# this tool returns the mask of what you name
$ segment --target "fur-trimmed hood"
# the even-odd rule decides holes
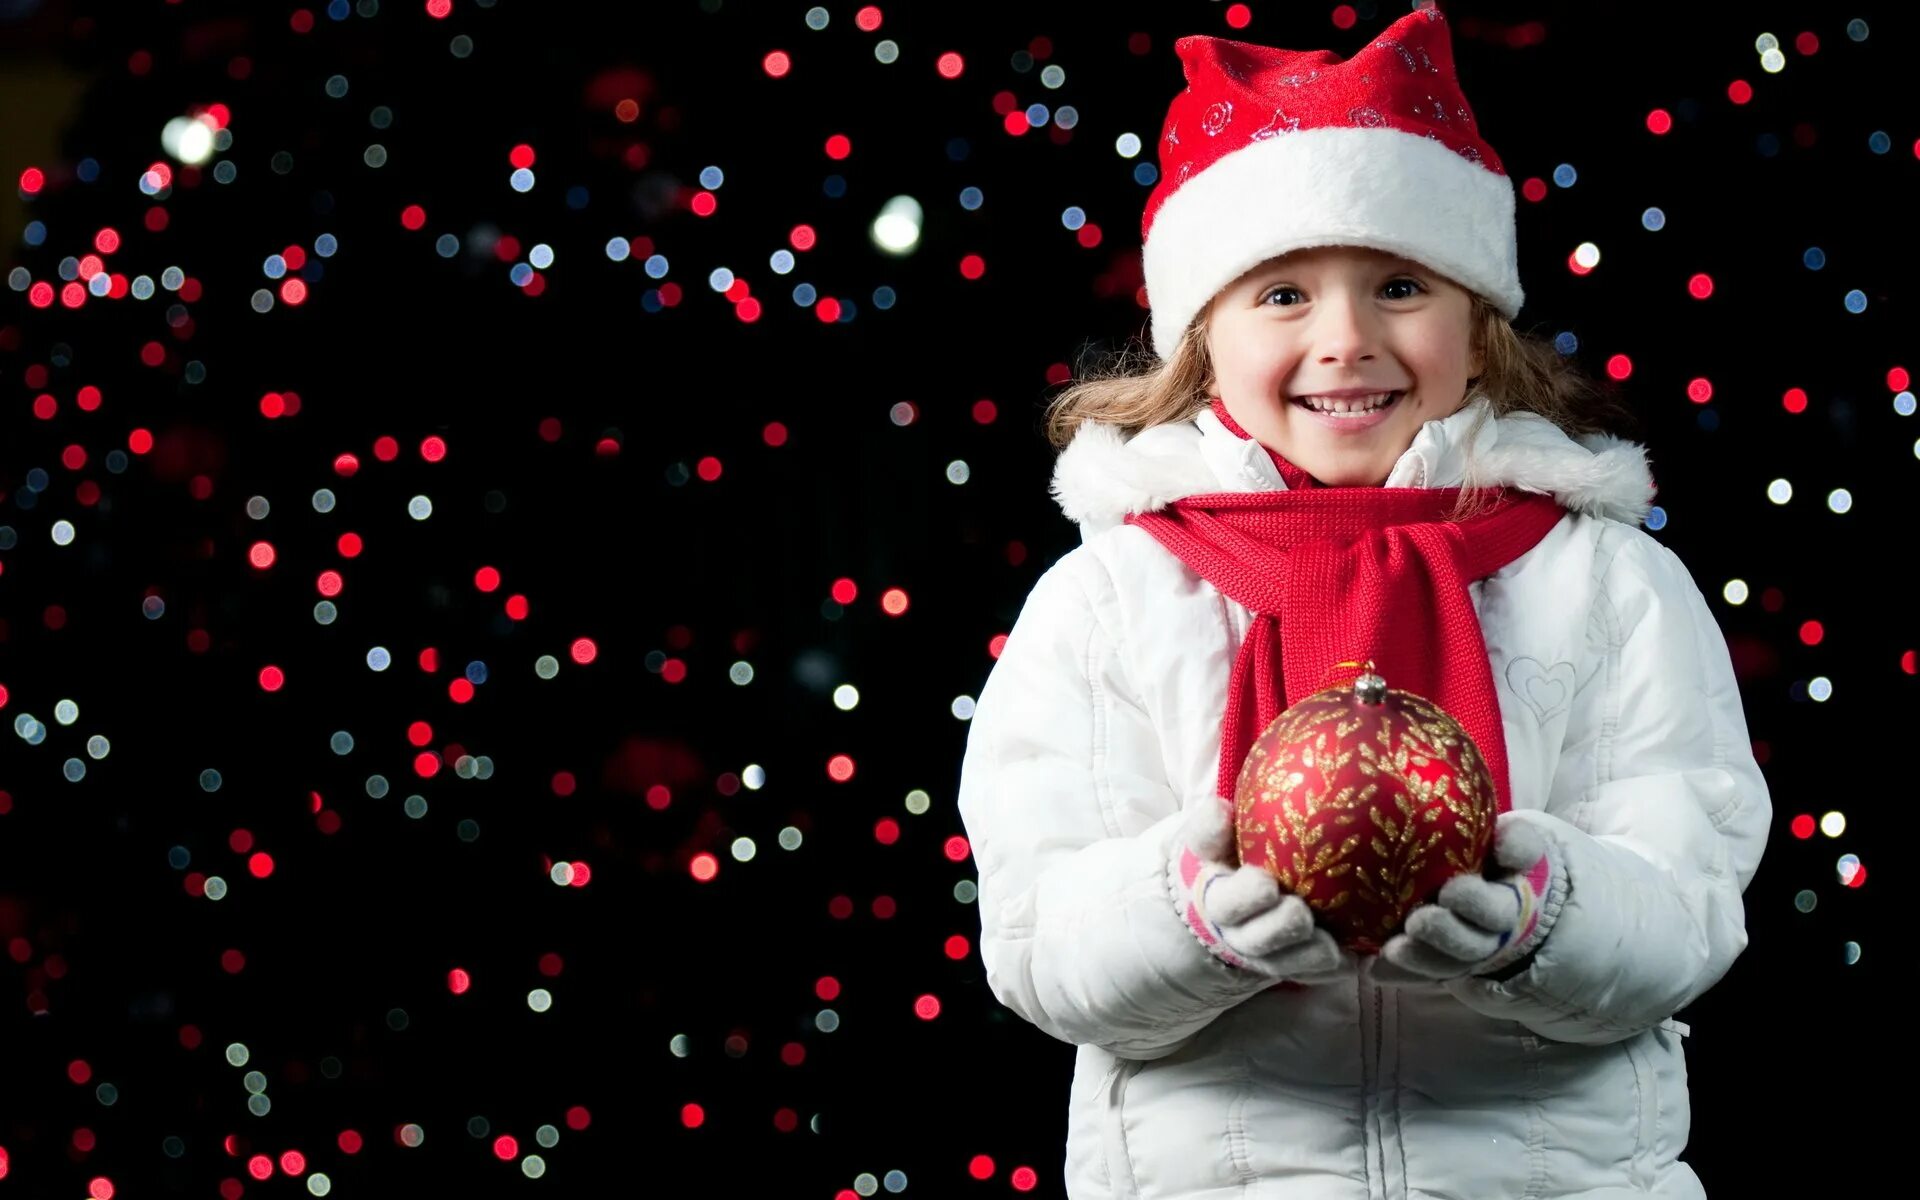
[[[1654,483],[1644,446],[1609,434],[1572,438],[1547,419],[1524,411],[1495,417],[1485,394],[1477,393],[1456,414],[1424,423],[1383,484],[1392,487],[1512,486],[1525,491],[1550,495],[1571,511],[1639,524],[1653,505]],[[1229,431],[1210,410],[1192,419],[1147,429],[1128,440],[1117,426],[1088,421],[1057,460],[1050,489],[1066,516],[1080,524],[1085,539],[1121,523],[1127,514],[1159,510],[1177,498],[1209,492],[1285,489],[1285,483],[1259,443]]]

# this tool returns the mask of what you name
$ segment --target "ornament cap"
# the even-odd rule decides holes
[[[1374,661],[1368,660],[1364,663],[1362,673],[1356,677],[1353,684],[1354,697],[1361,703],[1371,706],[1378,706],[1384,703],[1388,689],[1385,679],[1376,672]]]

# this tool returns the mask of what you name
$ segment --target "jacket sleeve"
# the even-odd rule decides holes
[[[1597,587],[1591,630],[1604,649],[1596,671],[1574,697],[1565,760],[1593,764],[1591,778],[1557,778],[1545,810],[1525,812],[1549,834],[1566,865],[1567,893],[1554,923],[1527,970],[1503,982],[1467,978],[1446,985],[1461,1001],[1489,1016],[1514,1020],[1549,1040],[1597,1044],[1622,1040],[1668,1019],[1718,982],[1747,944],[1742,894],[1757,870],[1772,817],[1769,790],[1754,758],[1725,639],[1687,569],[1673,552],[1637,529],[1631,529]]]
[[[1112,617],[1112,584],[1099,560],[1083,546],[1069,553],[1036,582],[978,699],[963,760],[958,805],[979,871],[980,947],[990,988],[1000,1002],[1056,1039],[1143,1061],[1168,1055],[1221,1013],[1273,984],[1273,980],[1228,966],[1210,954],[1175,915],[1166,872],[1173,841],[1182,821],[1182,802],[1163,777],[1114,767],[1107,750],[1113,745],[1152,746],[1158,737],[1122,672],[1103,614]],[[1124,837],[1117,814],[1130,811],[1142,829]]]

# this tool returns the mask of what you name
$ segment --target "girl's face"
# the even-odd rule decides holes
[[[1480,373],[1482,363],[1471,347],[1471,296],[1465,289],[1415,262],[1368,248],[1333,246],[1297,251],[1269,260],[1237,279],[1214,298],[1208,315],[1207,340],[1217,392],[1231,417],[1252,437],[1329,486],[1380,486],[1424,422],[1450,416],[1464,405],[1467,381]],[[1357,393],[1336,400],[1325,393]]]

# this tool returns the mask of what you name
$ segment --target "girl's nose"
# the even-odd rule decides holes
[[[1357,362],[1371,359],[1377,351],[1378,326],[1371,308],[1364,299],[1348,294],[1335,292],[1319,302],[1312,329],[1315,354],[1321,363]]]

